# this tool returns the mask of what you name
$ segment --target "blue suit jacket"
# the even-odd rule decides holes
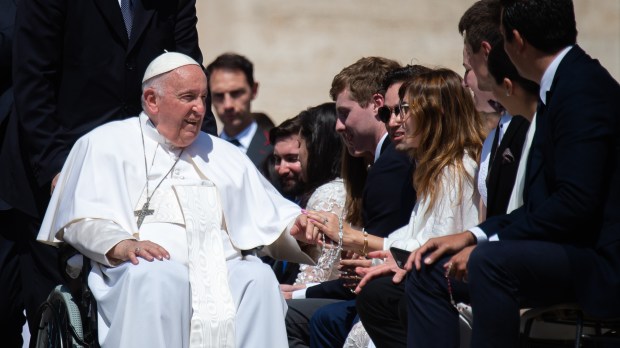
[[[579,47],[575,45],[560,63],[547,98],[547,103],[537,116],[537,128],[527,165],[523,206],[510,214],[490,218],[479,226],[487,235],[498,234],[500,240],[537,240],[553,242],[564,245],[574,270],[578,299],[586,312],[600,317],[620,316],[620,107],[620,86],[598,62],[590,57]]]

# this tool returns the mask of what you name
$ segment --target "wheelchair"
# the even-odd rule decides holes
[[[53,290],[44,303],[40,306],[38,314],[39,322],[35,343],[35,347],[40,348],[78,347],[83,348],[99,348],[97,336],[97,305],[87,284],[88,274],[90,270],[90,260],[80,254],[70,246],[66,245],[61,247],[60,256],[60,262],[61,272],[67,281],[67,285],[59,285]],[[82,266],[78,274],[72,275],[67,274],[67,264],[71,261],[80,263],[80,256]]]

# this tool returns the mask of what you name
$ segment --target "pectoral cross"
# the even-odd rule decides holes
[[[147,215],[152,215],[154,214],[154,210],[149,210],[149,201],[147,201],[143,206],[141,210],[134,211],[134,216],[138,217],[137,224],[138,228],[140,228],[140,227],[143,222],[143,221]]]

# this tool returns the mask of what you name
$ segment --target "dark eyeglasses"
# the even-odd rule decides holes
[[[386,105],[383,106],[378,109],[378,115],[380,120],[384,123],[388,123],[390,120],[392,113],[396,116],[403,116],[405,112],[403,112],[403,107],[407,104],[398,104],[400,105],[396,105],[393,109],[389,107]],[[400,114],[402,113],[403,115]]]

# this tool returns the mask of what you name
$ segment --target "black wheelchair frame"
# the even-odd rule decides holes
[[[40,348],[76,347],[85,348],[99,348],[97,333],[97,305],[87,284],[88,276],[91,268],[89,259],[83,256],[83,266],[78,277],[73,279],[65,272],[67,261],[79,252],[67,245],[61,247],[59,264],[62,273],[67,281],[67,285],[58,285],[52,292],[41,306],[38,313],[39,322],[35,347]]]

